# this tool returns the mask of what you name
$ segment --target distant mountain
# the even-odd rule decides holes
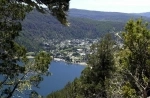
[[[109,12],[95,11],[84,10],[74,9],[70,9],[68,13],[69,13],[69,16],[78,17],[87,18],[95,20],[104,21],[116,21],[125,22],[132,18],[132,19],[136,19],[142,17],[140,16],[144,16],[143,18],[147,20],[149,20],[148,16],[147,18],[148,14],[150,17],[150,13],[137,14],[131,13],[125,13],[113,12]]]
[[[33,51],[43,49],[40,46],[43,41],[47,41],[51,39],[57,39],[61,40],[68,39],[79,39],[90,38],[94,39],[95,38],[99,38],[105,34],[112,31],[116,32],[125,30],[124,29],[125,23],[131,18],[138,18],[141,16],[139,15],[122,13],[110,12],[105,12],[91,11],[83,10],[71,9],[68,13],[68,19],[71,24],[69,27],[64,26],[57,21],[54,17],[49,14],[42,14],[34,10],[28,14],[26,18],[23,22],[22,24],[23,26],[23,30],[20,37],[16,40],[20,43],[25,45],[29,51]],[[144,19],[150,20],[150,18],[144,17]]]
[[[139,13],[136,15],[140,15],[146,17],[150,17],[150,12],[146,12],[144,13]]]

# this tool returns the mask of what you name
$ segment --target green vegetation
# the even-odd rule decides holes
[[[67,19],[66,11],[70,10],[69,9],[69,1],[71,0],[59,0],[61,1],[55,0],[50,0],[52,1],[48,0],[33,0],[35,1],[29,0],[15,0],[12,2],[18,3],[16,2],[21,3],[25,3],[29,5],[30,7],[35,8],[36,8],[37,11],[43,13],[50,13],[57,18],[58,21],[59,19],[59,22],[62,22],[60,23],[68,26],[69,25]],[[48,7],[48,11],[47,8],[43,8],[42,5],[42,4],[46,5]],[[13,1],[8,1],[11,2]]]
[[[135,21],[131,20],[126,24],[125,28],[125,32],[122,33],[123,46],[119,48],[117,44],[112,40],[110,36],[106,36],[99,42],[91,47],[92,53],[89,57],[88,63],[88,67],[84,69],[82,73],[80,78],[76,79],[71,83],[67,84],[64,89],[60,90],[61,91],[54,92],[48,95],[47,98],[101,98],[112,98],[110,97],[117,98],[147,98],[150,94],[149,89],[150,91],[150,78],[149,74],[150,68],[150,31],[148,28],[148,23],[145,23],[141,20],[143,19],[139,19]]]
[[[127,20],[132,19],[130,18],[136,19],[141,17],[141,15],[133,14],[119,13],[103,12],[79,10],[71,9],[68,13],[68,19],[70,23],[70,26],[68,27],[61,25],[52,15],[48,14],[44,13],[46,14],[39,13],[38,11],[34,10],[28,14],[26,18],[23,22],[22,24],[23,26],[23,33],[18,37],[17,42],[26,46],[27,47],[27,51],[35,51],[44,50],[43,45],[42,47],[43,42],[47,42],[52,39],[57,40],[75,39],[86,39],[84,38],[96,39],[104,35],[109,32],[115,32],[124,31],[124,27]],[[149,21],[149,18],[147,17],[143,17],[144,20]]]
[[[121,49],[121,54],[125,54],[120,56],[120,62],[124,69],[124,76],[127,77],[129,78],[127,79],[125,78],[126,81],[130,83],[132,89],[134,89],[137,96],[143,96],[143,98],[146,98],[146,90],[149,86],[150,82],[150,62],[150,31],[147,29],[148,23],[143,23],[141,19],[140,19],[136,21],[130,20],[127,24],[125,28],[125,32],[123,34],[124,45],[124,49],[122,51]],[[134,96],[132,95],[131,95],[129,96]]]
[[[75,79],[72,83],[68,83],[65,88],[61,90],[48,95],[48,98],[88,98],[99,97],[108,98],[113,96],[115,98],[141,98],[139,97],[147,98],[150,94],[150,54],[150,30],[148,30],[148,24],[143,22],[140,18],[138,21],[130,20],[125,27],[125,30],[122,36],[123,46],[119,49],[115,43],[114,43],[109,35],[101,39],[99,43],[93,45],[91,49],[92,53],[93,54],[89,55],[88,66],[82,73],[80,79]],[[35,0],[38,2],[36,3],[30,0],[0,0],[0,73],[1,77],[0,84],[0,96],[3,98],[20,97],[18,96],[24,94],[24,91],[28,90],[29,97],[34,98],[41,97],[37,92],[32,90],[32,87],[38,87],[39,83],[43,80],[42,76],[47,76],[50,74],[48,71],[49,64],[51,60],[50,54],[43,51],[36,54],[31,53],[27,53],[25,47],[17,43],[16,38],[21,34],[19,34],[22,29],[22,21],[28,12],[30,12],[34,6],[38,11],[44,12],[46,10],[37,5],[42,3],[46,4],[52,13],[61,23],[65,25],[69,25],[66,19],[65,11],[67,11],[69,6],[69,0],[60,0],[62,1],[55,0],[51,1],[47,0]],[[73,28],[68,28],[58,24],[55,20],[50,24],[48,20],[46,20],[46,25],[41,25],[43,21],[28,21],[29,25],[24,24],[22,36],[24,39],[29,38],[29,43],[31,42],[38,41],[36,46],[40,45],[40,40],[45,40],[48,38],[57,38],[61,39],[74,37],[77,38],[89,37],[94,38],[98,36],[104,35],[105,31],[109,32],[115,27],[116,30],[122,30],[122,26],[124,22],[103,21],[99,22],[81,18],[74,18],[72,26]],[[35,55],[35,59],[28,59],[25,55]],[[39,32],[35,30],[38,30],[37,25],[44,27]],[[49,15],[45,14],[46,18],[53,21],[53,19],[50,19]],[[45,33],[44,29],[54,34]],[[42,19],[46,19],[41,17],[38,15],[33,18],[38,17]],[[49,28],[46,28],[50,26],[54,30],[50,30]],[[18,42],[25,43],[20,40],[18,37]],[[66,58],[69,62],[72,59]],[[27,5],[23,4],[22,2],[29,4]],[[25,41],[26,45],[28,45],[28,42]],[[59,36],[56,32],[60,33]],[[39,34],[44,33],[42,36]],[[34,36],[37,39],[33,39]],[[119,50],[113,50],[117,48]],[[64,55],[66,55],[63,50]],[[43,30],[44,32],[40,32]],[[29,45],[35,46],[31,44]],[[57,28],[64,28],[60,29]],[[67,50],[70,51],[70,49]]]
[[[149,19],[148,17],[150,16],[149,13],[127,13],[111,12],[95,11],[86,10],[76,9],[70,9],[69,12],[69,16],[84,18],[93,19],[91,20],[106,21],[110,21],[123,22],[127,22],[128,20],[134,18],[132,19],[137,19],[141,17],[141,16],[148,21]]]
[[[125,22],[108,21],[100,21],[83,18],[69,17],[68,16],[69,23],[70,21],[70,26],[68,27],[61,25],[55,18],[48,14],[42,14],[38,12],[35,10],[34,10],[28,14],[26,18],[23,22],[22,25],[23,25],[23,29],[22,34],[18,37],[17,42],[26,46],[28,51],[36,51],[43,50],[43,48],[41,44],[44,42],[48,42],[48,41],[53,39],[58,40],[73,39],[83,39],[87,38],[94,39],[98,38],[101,36],[105,35],[105,33],[114,31],[116,32],[121,31],[122,31],[125,24]],[[114,29],[115,27],[115,30]]]
[[[25,47],[19,44],[15,41],[15,38],[19,36],[22,29],[21,21],[25,18],[26,14],[30,12],[32,9],[32,7],[35,7],[40,10],[39,8],[40,8],[37,4],[30,0],[0,0],[0,98],[10,98],[14,97],[17,98],[21,95],[25,94],[32,98],[36,98],[41,97],[37,92],[32,90],[33,87],[38,87],[39,83],[43,80],[43,76],[48,76],[49,74],[48,68],[51,60],[51,58],[49,54],[45,52],[40,52],[36,54],[35,59],[29,59],[26,57],[26,51]],[[56,13],[58,14],[54,15],[58,17],[57,18],[61,23],[65,24],[66,20],[64,19],[66,19],[64,14],[60,16],[64,16],[61,21],[59,17],[59,11],[66,11],[67,9],[68,8],[64,9],[60,9],[51,12]],[[62,0],[60,3],[66,7],[70,6],[67,3]],[[58,3],[57,0],[52,0],[55,2],[48,2],[49,6],[53,3]],[[29,5],[24,5],[23,1]],[[58,6],[59,7],[63,8],[64,7]],[[27,55],[33,54],[32,53],[28,54]]]

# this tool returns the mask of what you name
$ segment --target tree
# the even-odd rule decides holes
[[[85,98],[83,96],[79,94],[80,90],[80,79],[77,78],[75,79],[74,80],[72,83],[68,82],[65,87],[61,90],[54,92],[53,92],[46,97],[49,98]]]
[[[112,40],[110,35],[107,35],[101,39],[100,42],[99,42],[95,44],[91,47],[92,54],[89,55],[88,63],[88,67],[87,67],[83,70],[79,79],[75,79],[72,83],[68,83],[65,87],[65,88],[59,91],[52,93],[47,96],[47,98],[59,98],[60,96],[63,98],[100,98],[109,98],[109,96],[107,96],[108,92],[107,94],[109,83],[109,78],[111,78],[112,74],[113,71],[114,73],[114,50],[113,45],[114,47],[114,41]]]
[[[97,97],[107,98],[107,78],[108,80],[111,76],[112,71],[113,73],[114,67],[113,49],[113,47],[114,43],[110,35],[107,35],[103,38],[102,38],[100,42],[96,44],[91,48],[92,52],[92,53],[89,57],[88,63],[89,67],[88,67],[82,72],[81,77],[81,81],[82,85],[81,87],[82,91],[81,92],[85,97],[92,98],[94,97],[99,98]]]
[[[124,76],[126,77],[123,79],[129,83],[125,83],[124,87],[122,88],[128,87],[133,89],[136,91],[136,95],[138,96],[142,96],[143,94],[143,98],[147,98],[147,88],[149,88],[150,80],[150,60],[150,30],[148,30],[148,23],[145,23],[141,20],[143,19],[139,19],[135,21],[134,20],[130,20],[126,25],[125,27],[125,31],[123,34],[123,38],[124,44],[123,48],[120,52],[121,56],[120,57],[120,64],[123,66],[124,70]],[[130,84],[130,87],[129,86]]]
[[[33,0],[35,1],[29,0],[15,0],[13,1],[22,2],[28,4],[30,6],[35,8],[39,11],[43,13],[47,12],[53,14],[51,15],[56,16],[57,19],[63,24],[68,26],[69,24],[67,20],[67,16],[66,11],[70,10],[69,9],[69,1],[71,0]],[[48,12],[47,8],[44,8],[43,5],[46,5],[48,7],[49,11]],[[9,2],[12,2],[12,0],[9,0]]]
[[[15,38],[20,35],[19,34],[19,33],[22,29],[21,21],[25,18],[26,14],[32,10],[32,7],[36,7],[39,10],[44,9],[37,5],[43,2],[48,5],[50,10],[57,18],[60,22],[64,24],[67,22],[66,19],[66,15],[64,11],[66,11],[68,6],[69,6],[69,1],[63,1],[52,0],[49,2],[42,0],[35,0],[38,2],[36,3],[32,2],[34,1],[28,0],[0,0],[0,73],[1,77],[0,82],[0,96],[3,98],[11,98],[12,96],[17,97],[18,97],[20,93],[29,93],[23,91],[31,89],[29,92],[30,97],[40,96],[34,91],[32,91],[32,87],[38,87],[38,84],[43,80],[42,77],[44,75],[48,76],[49,74],[48,70],[50,61],[51,61],[51,58],[49,54],[45,52],[41,52],[36,55],[34,59],[30,59],[26,58],[26,51],[25,47],[22,46],[15,42]],[[29,5],[27,5],[23,3],[27,3]]]

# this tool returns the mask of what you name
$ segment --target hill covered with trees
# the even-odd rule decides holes
[[[150,62],[150,31],[148,28],[148,24],[147,24],[140,19],[135,21],[133,20],[128,21],[125,27],[125,31],[122,34],[123,46],[119,47],[118,49],[117,45],[110,35],[108,35],[102,38],[98,43],[94,44],[91,48],[91,53],[88,57],[88,63],[87,61],[88,66],[82,71],[80,78],[76,78],[72,83],[68,83],[64,88],[64,89],[54,92],[48,95],[47,98],[101,98],[148,98],[150,95]]]
[[[79,39],[90,38],[92,39],[99,38],[106,33],[114,31],[116,32],[125,30],[123,28],[127,20],[128,20],[131,18],[138,18],[141,16],[140,15],[121,13],[103,12],[93,11],[79,10],[75,9],[71,9],[68,13],[68,19],[70,23],[70,25],[71,26],[67,27],[59,23],[52,15],[48,14],[44,14],[37,12],[39,11],[34,10],[28,14],[26,18],[23,22],[23,30],[20,37],[17,39],[19,43],[23,44],[27,47],[28,51],[36,51],[42,49],[42,47],[40,47],[40,45],[43,41],[51,39],[57,39],[61,40],[68,39]],[[146,17],[144,17],[145,20],[149,19]]]
[[[133,18],[134,19],[138,19],[136,18],[142,17],[147,20],[149,20],[149,12],[145,13],[126,13],[114,12],[110,12],[96,11],[83,10],[77,9],[70,9],[69,11],[69,15],[75,17],[86,18],[94,20],[103,21],[114,21],[127,22],[128,20]]]

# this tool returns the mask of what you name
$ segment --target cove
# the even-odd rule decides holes
[[[51,93],[52,92],[62,89],[68,82],[72,82],[76,77],[80,77],[82,70],[86,67],[81,65],[75,64],[69,64],[65,62],[61,62],[60,60],[60,62],[52,61],[50,65],[49,72],[51,72],[52,75],[47,77],[44,77],[44,80],[40,83],[39,88],[40,86],[39,90],[38,88],[35,89],[40,95],[45,96]]]

